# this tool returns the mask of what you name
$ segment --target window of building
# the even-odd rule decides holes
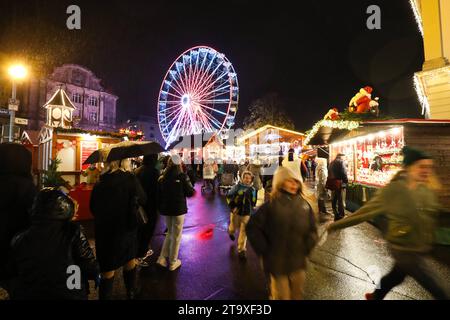
[[[98,100],[97,98],[93,96],[89,96],[89,105],[94,106],[98,106]]]
[[[82,95],[79,93],[72,93],[72,101],[75,103],[79,103],[80,105],[83,101],[82,100]]]
[[[89,117],[90,122],[97,122],[97,113],[94,112],[90,112]]]

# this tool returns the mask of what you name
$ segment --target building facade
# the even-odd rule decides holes
[[[164,141],[162,137],[157,119],[155,117],[140,115],[140,116],[132,118],[121,124],[120,127],[122,129],[127,129],[131,131],[136,131],[134,132],[142,131],[144,134],[144,140],[149,141],[155,141],[159,143],[164,146]]]
[[[70,99],[75,107],[73,114],[74,121],[73,126],[79,128],[87,130],[110,131],[116,131],[117,96],[105,90],[101,84],[101,80],[95,76],[93,72],[82,66],[74,64],[66,64],[57,68],[45,79],[31,79],[28,83],[24,85],[21,103],[19,110],[19,115],[28,119],[28,128],[36,130],[40,128],[45,123],[46,111],[43,106],[54,94],[60,88],[64,89]]]
[[[417,22],[420,31],[423,37],[425,60],[421,71],[415,74],[415,84],[425,117],[429,119],[450,119],[450,65],[449,61],[450,57],[450,0],[410,0]]]

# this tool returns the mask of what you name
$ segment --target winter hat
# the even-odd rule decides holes
[[[282,183],[286,180],[291,178],[297,180],[298,182],[302,182],[302,179],[300,175],[288,167],[278,167],[274,174],[272,185],[276,188]]]
[[[254,175],[251,171],[245,170],[241,175],[241,180],[242,182],[245,175],[250,175],[252,178],[252,182],[254,179]]]
[[[431,159],[431,156],[420,150],[406,146],[402,148],[403,160],[403,166],[407,167],[411,165],[417,161],[424,159]]]
[[[62,191],[56,188],[51,187],[45,188],[38,192],[34,200],[32,208],[31,216],[33,221],[40,220],[62,220],[66,221],[71,219],[74,215],[75,211],[75,205],[71,198],[66,194]]]

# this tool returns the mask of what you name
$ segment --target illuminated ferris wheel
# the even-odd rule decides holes
[[[225,55],[207,46],[199,46],[190,49],[181,54],[173,63],[166,74],[161,86],[158,102],[158,119],[161,132],[167,147],[179,137],[185,135],[198,134],[204,132],[216,132],[224,136],[234,123],[238,102],[239,93],[237,75],[232,65]]]

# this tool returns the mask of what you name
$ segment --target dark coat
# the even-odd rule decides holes
[[[193,196],[195,191],[187,175],[175,167],[172,167],[169,172],[167,172],[160,177],[158,187],[158,191],[160,202],[160,214],[167,216],[177,216],[185,214],[188,212],[186,198]]]
[[[31,153],[21,145],[9,143],[0,144],[0,280],[6,277],[4,269],[8,260],[11,240],[15,234],[26,229],[30,224],[30,212],[34,197],[36,193],[36,188],[33,183],[31,175]]]
[[[91,195],[90,204],[90,208],[95,220],[95,230],[96,252],[100,267],[102,272],[112,271],[117,269],[136,257],[137,253],[137,231],[138,225],[134,209],[134,203],[136,198],[142,206],[146,204],[146,196],[137,178],[132,173],[119,170],[112,173],[107,173],[101,176],[99,181],[94,187]]]
[[[307,201],[299,195],[294,196],[284,192],[282,192],[278,198],[264,204],[252,215],[246,228],[248,238],[256,253],[263,258],[265,271],[275,275],[285,275],[293,272],[297,270],[306,268],[306,258],[310,253],[318,239],[317,233],[317,229],[313,212]]]
[[[331,179],[343,180],[341,181],[346,184],[348,183],[348,178],[346,169],[344,164],[342,160],[338,160],[336,159],[330,163],[328,170],[328,177]]]
[[[157,196],[158,188],[158,181],[160,174],[159,170],[154,167],[146,165],[143,165],[134,172],[139,181],[146,195],[147,199],[145,206],[146,211],[150,216],[154,216],[157,212],[158,206],[158,194]]]
[[[34,223],[29,229],[15,237],[12,243],[12,268],[15,272],[9,291],[11,299],[73,299],[78,300],[87,299],[89,291],[88,279],[95,279],[99,272],[97,263],[88,242],[79,225],[65,221],[42,221]],[[81,289],[69,290],[67,286],[68,275],[67,270],[70,265],[76,265],[80,267],[82,276]]]

